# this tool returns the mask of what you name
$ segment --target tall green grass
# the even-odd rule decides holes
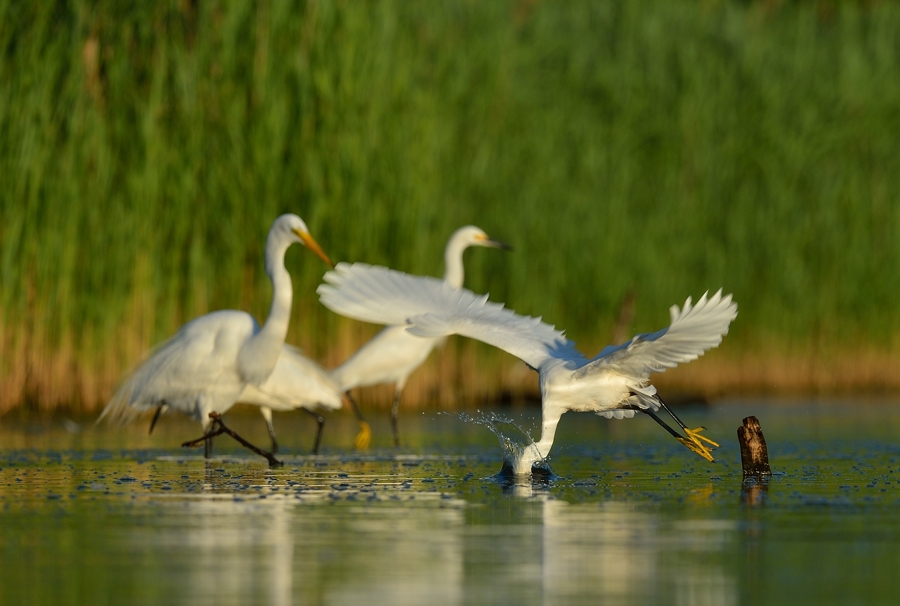
[[[267,227],[280,212],[298,212],[333,259],[385,264],[415,273],[441,274],[445,239],[458,226],[473,222],[517,247],[512,256],[478,250],[467,254],[467,286],[563,327],[589,351],[606,344],[626,292],[637,295],[633,330],[652,330],[667,322],[667,306],[720,286],[735,294],[741,313],[725,343],[734,362],[776,351],[801,356],[896,350],[900,326],[895,293],[900,278],[900,5],[893,2],[461,2],[26,2],[0,1],[0,411],[22,404],[96,407],[128,365],[190,318],[217,308],[243,308],[264,319],[271,292],[261,265]],[[336,362],[365,334],[318,306],[313,292],[325,269],[314,256],[292,249],[286,263],[294,276],[296,309],[290,339],[319,359]],[[456,350],[457,370],[469,349]]]

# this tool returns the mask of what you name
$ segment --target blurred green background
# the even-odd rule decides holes
[[[579,2],[505,1],[250,2],[186,0],[148,3],[0,1],[0,412],[20,407],[96,411],[124,372],[186,320],[210,310],[239,307],[264,320],[271,299],[261,255],[267,228],[280,212],[299,213],[332,259],[383,264],[414,273],[441,275],[445,240],[455,228],[471,223],[516,246],[513,254],[479,250],[467,253],[467,286],[561,327],[591,355],[608,342],[620,317],[628,335],[665,326],[668,306],[722,287],[736,296],[741,312],[721,348],[695,364],[661,377],[698,392],[900,388],[896,289],[900,283],[900,5],[894,2],[664,1]],[[312,255],[296,247],[287,254],[297,296],[289,340],[329,366],[341,361],[374,330],[337,318],[318,304],[314,292],[326,267]],[[480,346],[454,342],[410,383],[420,401],[441,381],[455,381],[452,399],[518,389],[520,364]]]

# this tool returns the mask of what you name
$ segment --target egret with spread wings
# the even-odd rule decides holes
[[[671,326],[656,332],[639,335],[620,345],[607,347],[591,360],[583,356],[562,332],[536,318],[522,316],[465,289],[451,289],[442,281],[360,263],[342,264],[325,275],[325,283],[318,287],[321,302],[334,312],[362,321],[390,324],[406,324],[409,333],[432,338],[455,334],[477,339],[515,355],[538,372],[542,399],[542,430],[540,440],[527,446],[517,460],[509,462],[516,474],[530,474],[533,465],[548,457],[561,415],[568,411],[591,412],[610,418],[632,418],[637,411],[648,414],[693,452],[713,462],[710,448],[719,445],[700,434],[701,429],[688,429],[664,403],[649,380],[649,375],[693,360],[720,343],[738,310],[730,295],[705,295],[694,305],[689,297],[683,308],[671,307]],[[662,408],[673,417],[684,432],[683,436],[670,427],[656,413]]]

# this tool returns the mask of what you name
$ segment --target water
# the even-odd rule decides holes
[[[573,604],[895,604],[895,580],[900,562],[900,401],[837,401],[812,403],[747,401],[679,410],[685,422],[705,425],[722,446],[709,464],[667,436],[648,417],[616,422],[573,413],[563,416],[549,463],[556,477],[548,482],[503,483],[494,477],[501,465],[498,441],[486,427],[434,412],[400,418],[405,448],[391,449],[388,419],[376,419],[374,450],[360,455],[349,449],[356,429],[348,413],[329,418],[322,456],[305,456],[314,430],[305,415],[276,415],[286,466],[270,471],[262,460],[218,439],[212,462],[176,445],[198,434],[198,427],[171,416],[148,438],[145,427],[97,429],[58,419],[0,419],[0,603],[5,604]],[[755,493],[743,487],[735,431],[749,413],[761,419],[775,476]],[[236,416],[230,425],[265,444],[265,429],[259,416]],[[535,434],[535,412],[498,411]]]

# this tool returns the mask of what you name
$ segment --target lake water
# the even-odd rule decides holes
[[[900,558],[900,400],[846,399],[823,401],[738,401],[678,409],[688,425],[704,425],[721,444],[715,464],[706,462],[670,438],[647,417],[618,421],[570,413],[562,418],[550,463],[556,477],[548,482],[504,483],[493,477],[500,468],[498,440],[485,428],[452,414],[409,413],[400,419],[405,447],[392,449],[386,411],[372,413],[376,441],[366,454],[350,450],[356,426],[347,410],[329,418],[321,456],[307,456],[313,425],[304,413],[276,415],[285,466],[271,471],[261,459],[218,437],[210,462],[178,444],[199,435],[199,426],[169,414],[149,437],[146,422],[122,430],[60,419],[0,418],[0,604],[651,604],[896,604]],[[774,475],[766,486],[743,487],[735,429],[748,414],[758,416],[767,439]],[[267,441],[262,419],[236,410],[225,421],[261,445]],[[537,408],[495,410],[528,428],[536,428]]]

